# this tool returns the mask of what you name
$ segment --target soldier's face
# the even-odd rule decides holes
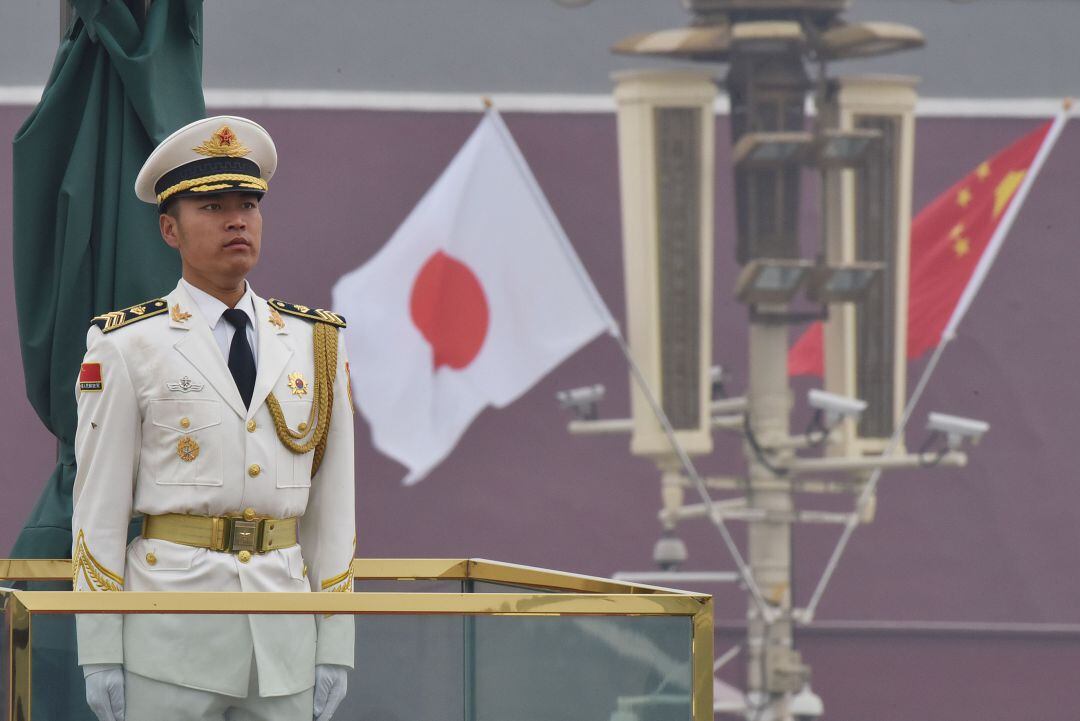
[[[176,199],[170,213],[160,215],[160,227],[163,238],[167,244],[179,250],[184,268],[184,277],[196,276],[217,284],[231,284],[243,279],[257,263],[260,251],[262,222],[258,196],[250,193],[231,192],[207,197],[184,197]]]

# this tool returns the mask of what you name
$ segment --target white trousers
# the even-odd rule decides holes
[[[259,697],[256,667],[253,662],[247,697],[241,698],[184,687],[151,679],[125,670],[125,721],[312,721],[314,688],[290,695],[270,697]]]

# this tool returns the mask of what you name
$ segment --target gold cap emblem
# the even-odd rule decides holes
[[[245,146],[227,125],[224,125],[198,147],[192,148],[195,153],[210,157],[244,157],[252,151]]]

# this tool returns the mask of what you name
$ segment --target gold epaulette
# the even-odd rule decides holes
[[[346,327],[346,321],[342,316],[327,310],[313,308],[303,305],[296,305],[277,299],[272,298],[267,301],[271,307],[280,312],[318,322],[326,323],[341,328]]]
[[[91,324],[98,326],[104,334],[147,318],[167,312],[168,308],[164,298],[159,298],[134,305],[126,309],[114,311],[97,316],[92,319]]]

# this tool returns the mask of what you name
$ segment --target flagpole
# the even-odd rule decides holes
[[[1029,192],[1069,118],[1072,102],[1067,99],[1055,119],[1004,216],[994,232],[941,337],[929,362],[925,368],[913,393],[906,405],[900,422],[883,456],[891,456],[899,446],[906,426],[948,344],[955,338],[956,330],[982,285]],[[807,623],[813,619],[818,605],[859,522],[860,516],[875,493],[883,470],[879,468],[872,473],[845,524],[844,530],[802,615],[802,622]]]

